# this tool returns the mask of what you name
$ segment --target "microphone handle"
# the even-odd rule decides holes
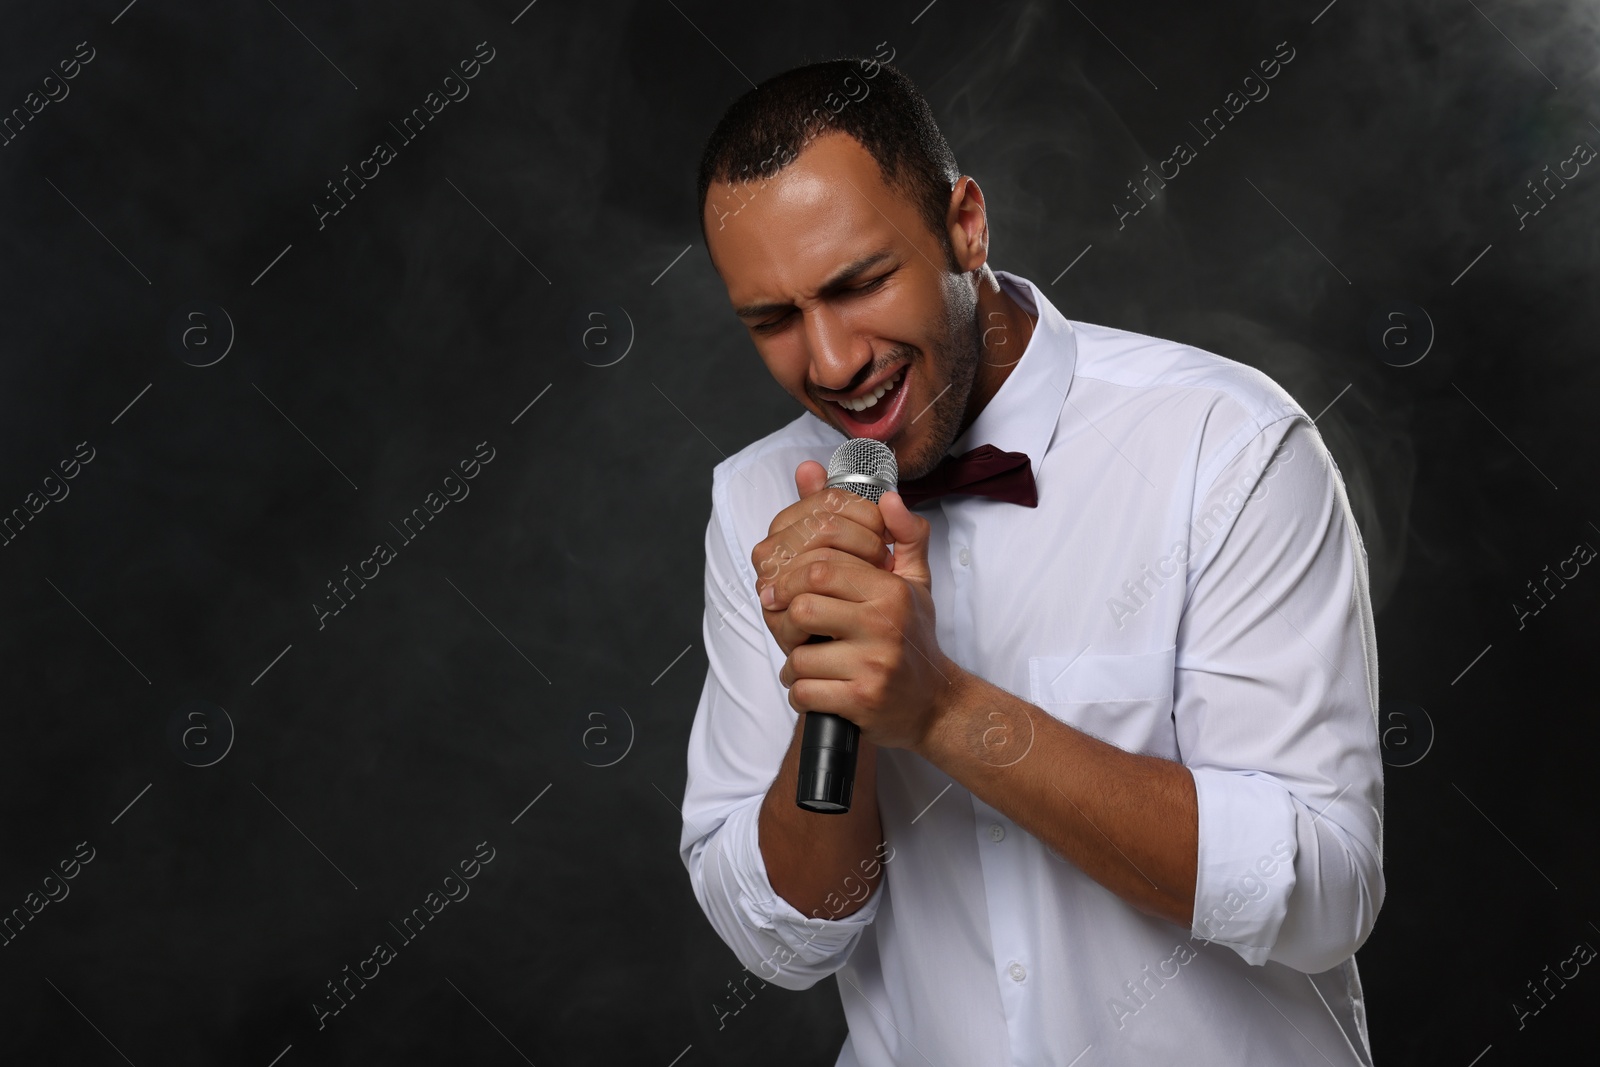
[[[850,811],[859,743],[859,727],[844,717],[828,712],[811,711],[806,713],[800,756],[796,803],[802,809],[821,814],[844,814]],[[807,644],[833,640],[828,635],[810,636]]]

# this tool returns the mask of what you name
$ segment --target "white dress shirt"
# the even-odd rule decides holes
[[[835,1066],[1042,1067],[1371,1064],[1356,952],[1370,932],[1384,895],[1377,657],[1365,551],[1336,466],[1304,410],[1263,372],[1195,347],[1064,318],[1031,281],[996,270],[1008,293],[1039,320],[1018,364],[950,453],[987,443],[1031,456],[1039,507],[951,495],[917,508],[932,524],[929,552],[939,645],[957,664],[1067,723],[1124,749],[1179,761],[1192,772],[1198,803],[1198,872],[1189,930],[1139,912],[924,759],[904,749],[878,749],[877,797],[888,848],[883,880],[860,910],[834,919],[804,916],[772,890],[758,843],[758,811],[789,744],[796,718],[777,675],[786,657],[763,624],[750,555],[778,512],[797,500],[793,471],[806,458],[826,464],[843,437],[809,411],[715,466],[706,544],[704,641],[710,663],[689,739],[681,853],[699,903],[714,929],[755,977],[794,990],[836,973],[849,1032]]]

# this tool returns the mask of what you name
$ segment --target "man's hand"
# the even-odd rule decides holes
[[[869,568],[892,568],[894,558],[888,548],[891,538],[876,504],[843,489],[825,489],[827,474],[822,464],[807,460],[797,467],[795,478],[800,500],[781,511],[770,524],[768,537],[756,545],[750,556],[757,575],[756,590],[760,596],[785,572],[800,568],[816,559],[856,563]],[[785,654],[812,635],[785,624],[783,611],[764,610],[765,622]]]
[[[888,493],[876,505],[847,493],[860,507],[847,504],[818,528],[812,540],[821,540],[830,526],[835,533],[824,546],[793,554],[770,581],[758,580],[767,625],[789,657],[778,678],[789,690],[789,703],[797,712],[826,711],[842,715],[860,727],[865,741],[885,747],[911,748],[921,743],[937,719],[939,704],[963,672],[938,648],[926,546],[931,524],[911,512],[897,493]],[[796,481],[803,498],[826,483],[821,465],[807,462],[797,470]],[[773,530],[784,544],[792,543],[796,508],[805,513],[806,498],[775,519]],[[828,635],[831,642],[807,643],[812,634]],[[878,551],[886,539],[894,543],[894,552]],[[771,537],[756,552],[774,551]],[[786,517],[791,525],[779,531]]]

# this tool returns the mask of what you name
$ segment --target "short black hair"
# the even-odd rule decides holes
[[[874,157],[885,184],[906,196],[945,250],[950,270],[958,271],[946,223],[951,193],[960,174],[956,159],[930,108],[909,77],[889,63],[855,57],[845,57],[789,69],[766,80],[737,99],[722,116],[704,147],[697,179],[697,210],[703,241],[707,239],[705,208],[710,184],[768,179],[794,160],[813,138],[834,131],[850,135]]]

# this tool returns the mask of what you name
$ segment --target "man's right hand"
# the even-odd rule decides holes
[[[803,566],[815,560],[830,560],[892,570],[894,563],[889,544],[892,540],[877,504],[844,489],[826,489],[827,471],[821,463],[807,459],[796,468],[795,479],[800,500],[782,510],[770,524],[768,537],[756,545],[750,556],[757,575],[756,590],[758,597],[777,577],[782,569],[791,565]],[[787,656],[796,645],[777,626],[785,612],[762,609],[767,627]]]

